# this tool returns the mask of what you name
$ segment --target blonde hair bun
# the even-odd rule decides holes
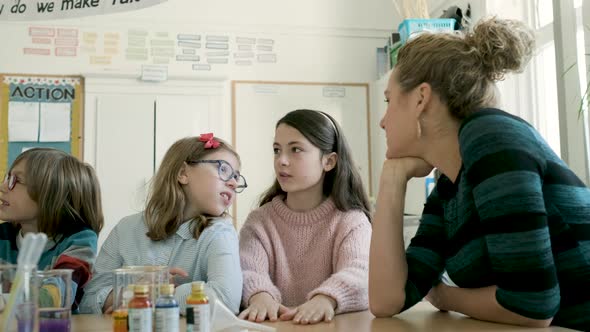
[[[509,72],[521,72],[531,58],[535,45],[535,39],[533,31],[520,21],[492,17],[486,19],[480,20],[471,33],[466,36],[466,42],[476,49],[480,56],[484,72],[489,79],[493,81],[503,80],[505,74]]]

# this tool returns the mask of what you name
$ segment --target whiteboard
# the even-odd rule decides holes
[[[275,178],[273,163],[273,145],[276,122],[290,111],[298,109],[311,109],[329,113],[340,125],[351,148],[354,161],[359,171],[368,194],[371,195],[371,168],[369,114],[369,84],[349,84],[235,81],[232,84],[232,109],[234,121],[233,142],[242,160],[242,174],[247,178],[248,188],[237,196],[233,211],[238,227],[244,222],[249,212],[256,207],[261,194],[272,185]]]

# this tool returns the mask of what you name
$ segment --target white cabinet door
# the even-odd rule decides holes
[[[156,99],[155,160],[157,169],[167,149],[176,141],[181,138],[189,136],[198,136],[202,133],[212,132],[217,133],[219,129],[212,122],[209,104],[210,97],[206,96],[158,96]]]
[[[124,217],[142,210],[145,201],[146,185],[154,172],[154,98],[137,95],[105,95],[97,97],[96,128],[96,169],[101,186],[105,225],[99,236],[99,248],[114,226]]]

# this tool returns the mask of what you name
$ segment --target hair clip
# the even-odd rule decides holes
[[[199,141],[206,143],[204,145],[205,149],[215,148],[219,147],[220,143],[219,141],[215,140],[214,135],[213,133],[208,133],[204,134],[200,134]]]

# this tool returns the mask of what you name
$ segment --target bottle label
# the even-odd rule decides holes
[[[187,332],[209,332],[209,322],[210,318],[209,311],[209,304],[201,304],[197,305],[187,305],[186,314],[187,328]]]
[[[179,332],[179,307],[158,308],[157,306],[155,313],[155,332]]]
[[[129,310],[129,332],[152,332],[152,308],[150,307],[148,308],[137,308],[139,309],[131,308]]]

